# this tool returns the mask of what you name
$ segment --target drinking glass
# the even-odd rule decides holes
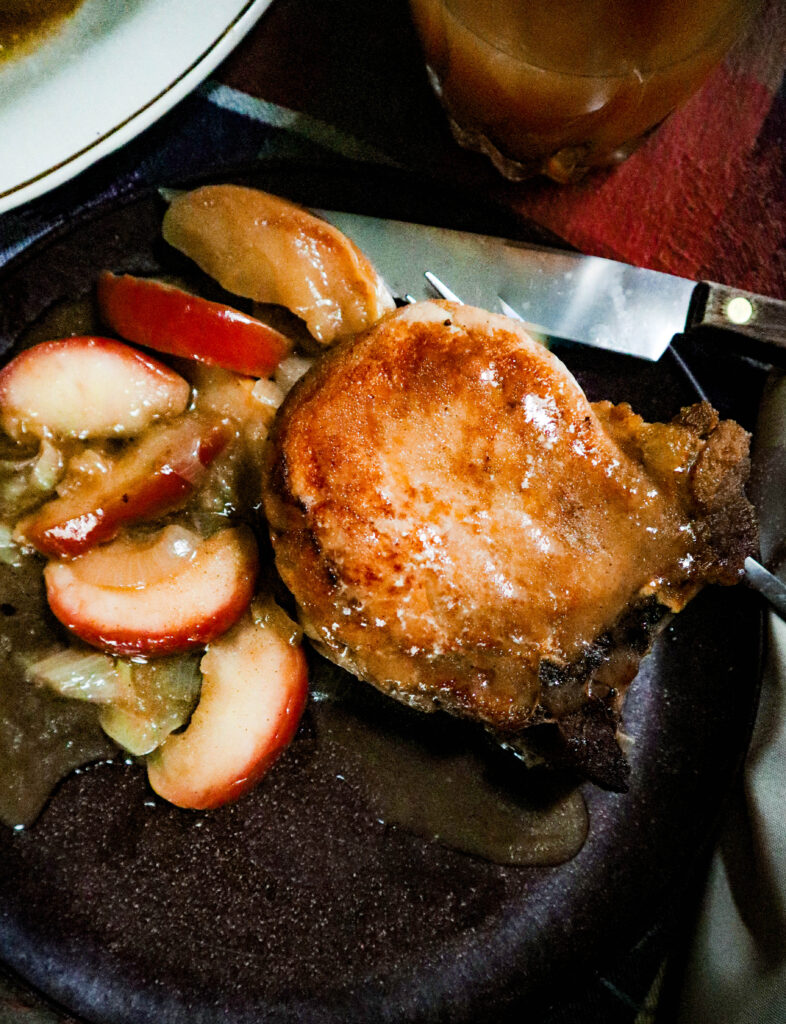
[[[759,0],[410,0],[412,15],[421,40],[432,84],[448,115],[454,135],[463,146],[487,154],[506,177],[517,181],[542,172],[560,183],[578,180],[591,168],[622,162],[674,108],[699,87],[744,29]]]

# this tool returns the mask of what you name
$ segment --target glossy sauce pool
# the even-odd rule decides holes
[[[321,660],[312,666],[312,711],[321,757],[343,782],[361,794],[370,811],[381,822],[401,828],[425,839],[502,865],[555,865],[571,859],[582,847],[589,827],[585,798],[574,785],[547,770],[528,769],[475,726],[439,713],[433,715],[403,707]]]
[[[64,699],[26,681],[19,655],[34,655],[52,646],[54,622],[47,608],[41,572],[42,560],[30,555],[15,567],[0,563],[0,747],[0,822],[9,827],[28,826],[33,823],[59,780],[81,765],[110,757],[117,749],[99,727],[94,707],[81,702]]]

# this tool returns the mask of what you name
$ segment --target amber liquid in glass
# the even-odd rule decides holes
[[[674,108],[697,89],[745,27],[756,0],[411,0],[411,11],[423,45],[432,82],[450,118],[454,134],[463,145],[487,153],[505,176],[518,180],[542,172],[561,182],[579,179],[590,167],[609,165],[624,159]]]

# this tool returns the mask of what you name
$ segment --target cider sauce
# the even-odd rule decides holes
[[[582,792],[556,777],[525,769],[509,752],[494,753],[477,729],[457,721],[404,708],[322,660],[313,659],[311,710],[318,738],[317,757],[321,768],[334,773],[362,796],[369,816],[426,839],[495,863],[507,865],[555,865],[570,859],[581,849],[588,831],[588,815]],[[30,555],[14,568],[0,562],[0,824],[13,828],[32,826],[59,782],[77,768],[117,756],[117,748],[100,729],[95,705],[60,697],[27,681],[19,655],[34,655],[50,649],[58,626],[47,609],[39,556]]]
[[[482,5],[466,0],[410,0],[414,21],[421,37],[432,80],[452,120],[457,136],[475,149],[485,141],[506,159],[520,163],[524,172],[546,171],[558,180],[569,180],[575,170],[619,161],[702,82],[742,30],[755,0],[698,0],[694,3],[666,0],[494,0]]]
[[[32,825],[59,781],[74,770],[86,764],[112,757],[117,749],[100,728],[95,706],[79,701],[65,699],[26,680],[21,656],[33,657],[52,649],[56,626],[47,606],[42,577],[43,559],[30,555],[21,558],[15,567],[0,562],[0,748],[0,823],[12,828]]]
[[[328,663],[321,663],[312,670],[311,716],[315,725],[321,758],[329,769],[363,798],[370,812],[379,821],[472,856],[503,865],[553,866],[573,858],[583,846],[589,827],[588,812],[581,790],[552,771],[527,768],[511,753],[498,748],[477,726],[440,714],[428,714],[401,706]]]

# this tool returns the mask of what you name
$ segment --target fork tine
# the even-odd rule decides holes
[[[463,304],[461,299],[454,293],[434,274],[428,270],[423,274],[435,290],[443,298],[461,304]]]
[[[511,306],[500,296],[498,296],[500,307],[503,313],[510,318],[517,321],[546,346],[550,347],[548,340],[548,332],[541,326],[525,319]]]
[[[507,316],[522,323],[526,323],[522,316],[499,295],[498,298],[502,312]]]
[[[432,272],[428,270],[423,273],[431,285],[443,298],[462,304],[463,302],[443,281]],[[500,296],[498,296],[501,311],[507,316],[519,322],[531,331],[540,335],[545,333],[543,328],[526,320]]]

